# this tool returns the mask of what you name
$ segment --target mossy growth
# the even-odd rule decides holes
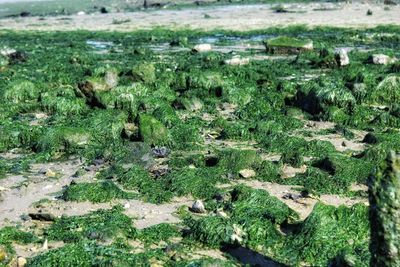
[[[131,239],[137,237],[137,230],[134,228],[132,219],[126,215],[123,214],[123,207],[117,206],[109,210],[102,209],[95,211],[83,216],[70,216],[72,217],[63,216],[55,221],[45,232],[46,237],[50,240],[58,240],[70,243],[73,243],[85,240],[92,240],[105,241],[114,240],[118,238],[126,238]]]
[[[349,208],[344,206],[337,207],[329,206],[318,203],[314,208],[312,213],[300,226],[298,230],[291,234],[285,239],[283,247],[279,257],[284,264],[297,265],[301,262],[314,266],[328,266],[333,260],[338,261],[338,257],[342,263],[345,259],[353,258],[352,264],[345,266],[368,266],[370,255],[368,251],[369,233],[368,208],[360,203]]]
[[[166,242],[170,242],[172,238],[176,238],[181,237],[181,233],[177,226],[175,225],[165,223],[161,223],[161,224],[156,225],[143,229],[138,232],[138,234],[137,238],[143,242],[147,245],[156,244],[160,243],[162,241]]]
[[[139,82],[143,82],[147,84],[150,84],[155,82],[156,78],[156,69],[153,63],[142,62],[144,63],[140,63],[133,67],[132,72],[132,76],[134,81]]]
[[[304,162],[303,156],[298,152],[296,151],[286,151],[286,152],[282,154],[281,159],[282,163],[291,165],[292,166],[298,168],[302,166]]]
[[[285,36],[282,36],[278,37],[265,40],[264,43],[266,47],[268,52],[273,53],[296,53],[302,51],[312,50],[313,48],[313,42],[310,40],[301,39],[290,37]]]
[[[104,182],[90,183],[78,183],[69,185],[65,190],[62,195],[62,199],[66,201],[79,201],[77,202],[86,201],[90,201],[96,203],[101,203],[108,202],[114,199],[131,199],[137,197],[137,194],[126,192],[119,188],[116,184],[111,181],[102,181]]]
[[[152,250],[135,254],[130,252],[125,248],[121,248],[118,244],[102,245],[92,242],[83,241],[81,242],[66,244],[65,246],[42,253],[34,257],[28,261],[28,265],[34,267],[57,266],[80,266],[84,267],[99,266],[149,266],[155,260],[161,259],[164,261],[168,261],[168,260],[162,250]]]
[[[227,245],[240,245],[258,249],[263,248],[267,249],[273,247],[282,241],[283,236],[278,231],[275,225],[297,218],[297,214],[276,198],[271,196],[263,190],[255,190],[245,186],[240,185],[235,187],[230,193],[231,197],[231,201],[227,201],[221,205],[228,216],[213,216],[213,215],[201,218],[185,217],[185,223],[190,229],[190,236],[195,239],[212,247],[223,247]],[[213,206],[212,202],[207,204]]]
[[[162,179],[158,179],[151,176],[142,166],[135,165],[126,172],[118,176],[118,182],[122,185],[124,189],[132,190],[136,190],[140,195],[142,199],[148,202],[157,203],[162,203],[170,200],[173,196],[173,192],[167,189],[167,183]]]
[[[10,101],[14,103],[21,103],[29,101],[37,101],[39,97],[40,91],[40,89],[35,86],[35,84],[30,81],[25,80],[23,81],[15,81],[11,84],[9,86],[4,92],[3,96],[6,101]]]
[[[331,156],[319,159],[313,161],[304,174],[299,174],[294,178],[285,179],[285,183],[292,184],[296,184],[304,186],[304,189],[315,194],[344,194],[348,191],[352,183],[365,183],[369,175],[373,168],[373,164],[357,158],[345,156],[340,154],[331,155]]]
[[[150,145],[165,145],[170,143],[170,138],[168,130],[163,124],[151,115],[147,114],[141,114],[139,117],[139,127],[140,135],[144,142]]]
[[[218,165],[232,175],[237,176],[240,170],[246,169],[250,169],[257,166],[261,161],[261,159],[256,150],[250,150],[230,149],[226,149],[219,152],[218,155],[219,160]]]
[[[395,75],[391,75],[386,77],[383,81],[381,81],[372,93],[371,96],[372,101],[378,104],[383,105],[390,105],[393,103],[399,103],[400,99],[400,76]]]

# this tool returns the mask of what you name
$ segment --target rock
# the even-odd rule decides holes
[[[47,238],[43,244],[42,249],[42,251],[44,251],[48,250],[48,242]]]
[[[217,210],[216,215],[223,218],[228,218],[229,217],[225,212],[221,210]]]
[[[148,144],[151,145],[163,145],[168,143],[169,139],[169,135],[168,130],[162,123],[152,116],[148,114],[142,114],[139,118],[139,125],[140,123],[139,129],[140,135],[143,141]]]
[[[131,140],[133,140],[137,139],[139,132],[139,127],[138,127],[133,123],[125,123],[124,126],[123,132],[126,137]]]
[[[0,263],[6,259],[7,257],[7,253],[4,247],[0,245]]]
[[[0,50],[0,54],[5,57],[9,57],[12,54],[18,52],[14,49],[8,48],[9,47],[5,47]]]
[[[250,169],[244,169],[239,171],[239,175],[243,178],[250,178],[256,176],[256,174],[254,170]]]
[[[87,14],[85,13],[87,12],[82,11],[80,11],[76,14],[80,16]]]
[[[199,53],[208,52],[212,50],[212,46],[209,44],[198,44],[193,47],[192,51],[195,52]]]
[[[57,173],[50,169],[49,169],[45,172],[46,177],[52,178],[56,177]]]
[[[48,213],[37,212],[39,213],[29,213],[29,217],[34,220],[43,221],[55,221],[56,217],[52,214]]]
[[[229,65],[235,65],[233,66],[240,65],[246,65],[250,63],[250,62],[249,58],[245,58],[235,57],[234,58],[225,60],[224,63],[224,64]]]
[[[366,12],[367,16],[369,16],[373,15],[373,11],[370,9],[368,9],[367,14]]]
[[[186,98],[182,100],[182,103],[184,107],[188,110],[193,112],[202,110],[203,108],[203,104],[201,100],[195,97],[196,98]]]
[[[392,63],[394,63],[396,60],[386,55],[382,54],[375,54],[370,57],[370,62],[377,65],[386,65]]]
[[[362,141],[364,143],[370,144],[374,144],[378,143],[378,138],[372,133],[367,133],[364,137]]]
[[[197,213],[204,213],[206,212],[203,202],[200,200],[196,200],[193,204],[191,208],[190,209],[192,212]]]
[[[146,62],[136,65],[132,70],[132,76],[134,80],[134,81],[138,82],[151,83],[155,82],[156,78],[155,72],[156,72],[155,66],[151,63],[147,63]]]
[[[118,72],[114,70],[109,70],[105,72],[104,80],[105,82],[107,87],[110,89],[111,89],[117,86],[118,84],[119,79]]]
[[[279,54],[297,54],[304,51],[309,51],[313,50],[313,42],[310,40],[306,40],[289,37],[284,36],[280,36],[280,37],[268,39],[269,40],[264,41],[264,43],[266,47],[267,52],[274,54],[278,53]]]
[[[233,225],[233,229],[234,233],[231,236],[231,241],[236,242],[240,244],[243,240],[243,236],[244,234],[241,228],[235,224]]]
[[[169,149],[165,147],[160,147],[156,146],[156,147],[152,149],[152,152],[155,157],[159,158],[163,158],[167,157],[170,153]]]
[[[335,55],[336,60],[339,66],[345,66],[349,64],[350,64],[350,60],[348,56],[347,51],[343,49],[340,49]]]
[[[19,267],[23,267],[27,264],[27,260],[23,257],[18,257],[17,260],[17,266]]]

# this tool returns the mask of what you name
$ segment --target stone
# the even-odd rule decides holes
[[[123,132],[126,137],[131,140],[137,139],[139,132],[139,127],[138,127],[133,123],[125,123],[124,126]]]
[[[392,63],[394,63],[396,60],[386,55],[382,54],[374,54],[370,57],[370,61],[374,64],[379,65],[386,65]]]
[[[249,58],[233,57],[235,58],[225,60],[224,63],[224,64],[229,65],[237,66],[238,65],[246,65],[250,63],[250,59]]]
[[[254,170],[250,169],[244,169],[239,171],[239,175],[243,178],[250,178],[256,176],[256,174]]]
[[[23,257],[18,257],[17,260],[17,265],[18,267],[22,267],[26,266],[27,262],[27,260]]]
[[[4,247],[2,246],[0,246],[0,263],[6,259],[7,257],[7,253]]]
[[[45,251],[49,249],[48,246],[48,240],[46,239],[42,246],[42,251]]]
[[[167,128],[158,120],[151,115],[147,114],[142,114],[139,118],[139,130],[140,136],[144,142],[150,145],[156,145],[154,146],[167,144],[169,141],[169,133]]]
[[[350,60],[348,56],[347,51],[343,49],[340,49],[335,55],[336,60],[339,66],[345,66],[350,64]]]
[[[170,153],[169,149],[163,146],[162,147],[156,146],[156,147],[152,149],[152,151],[153,155],[157,158],[163,158],[167,157]]]
[[[192,51],[195,52],[199,53],[208,52],[212,50],[212,46],[209,44],[198,44],[193,47]]]
[[[232,242],[236,242],[240,244],[243,240],[243,235],[244,235],[243,231],[238,225],[234,224],[233,227],[233,232],[234,232],[231,236],[230,238]]]
[[[48,213],[36,212],[38,213],[29,213],[29,217],[34,220],[43,221],[55,221],[56,217],[52,214]]]
[[[87,14],[83,11],[80,11],[76,14],[79,16],[80,16]]]
[[[45,172],[46,177],[53,178],[55,178],[57,174],[53,170],[49,169]]]
[[[119,79],[118,72],[114,70],[109,70],[105,72],[104,80],[105,82],[107,87],[110,89],[111,89],[117,86],[118,84]]]
[[[265,41],[264,42],[267,52],[274,54],[297,54],[304,51],[309,51],[313,50],[313,42],[310,40],[306,40],[289,37],[283,36],[279,36],[281,37],[272,38]]]
[[[204,213],[206,212],[203,202],[200,200],[196,200],[193,204],[190,210],[195,213]]]
[[[229,217],[225,212],[221,210],[217,210],[216,213],[217,216],[224,218],[228,218]]]

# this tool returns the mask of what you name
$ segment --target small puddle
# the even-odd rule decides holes
[[[113,47],[114,45],[114,43],[112,42],[99,41],[93,40],[87,40],[86,43],[88,45],[95,49],[103,50],[105,49],[109,49]]]

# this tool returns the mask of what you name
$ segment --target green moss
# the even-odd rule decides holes
[[[101,203],[108,202],[114,199],[130,199],[136,196],[136,194],[130,193],[125,192],[112,182],[110,181],[103,181],[105,182],[91,183],[85,183],[71,184],[63,193],[62,198],[66,201],[90,201],[96,203]]]

